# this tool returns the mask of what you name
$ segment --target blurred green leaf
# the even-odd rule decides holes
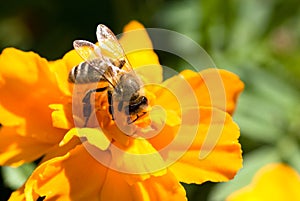
[[[288,161],[289,165],[290,165],[297,171],[298,171],[299,174],[300,172],[300,149],[298,145],[294,150],[294,151],[289,157]]]
[[[189,37],[197,41],[199,34],[198,27],[198,23],[201,22],[200,17],[199,9],[199,5],[197,1],[193,0],[186,0],[184,1],[170,1],[165,3],[163,7],[161,7],[155,15],[155,16],[154,20],[161,26],[166,29],[176,30],[176,31]],[[183,45],[185,44],[180,44]]]
[[[298,142],[294,137],[289,135],[285,135],[278,141],[277,146],[278,154],[284,161],[285,162],[293,167],[299,172],[300,172],[300,147]]]
[[[247,1],[236,1],[236,7],[235,12],[237,12],[236,16],[234,25],[232,27],[230,37],[228,40],[231,41],[229,44],[230,49],[234,49],[239,51],[242,50],[248,46],[254,44],[261,42],[259,38],[263,36],[270,21],[270,15],[274,2],[272,1],[249,0]]]
[[[35,168],[35,165],[31,163],[27,164],[25,164],[19,167],[15,168],[6,166],[2,167],[2,176],[5,184],[12,189],[15,190],[22,186],[27,179],[31,174]]]
[[[241,129],[242,134],[252,139],[263,142],[270,143],[274,143],[279,138],[281,134],[281,130],[277,126],[279,125],[274,123],[276,120],[276,110],[269,104],[265,102],[262,102],[260,98],[254,97],[246,93],[241,96],[238,109],[234,117],[238,123]]]
[[[10,46],[24,48],[24,49],[29,47],[32,43],[32,36],[29,29],[25,25],[22,19],[18,17],[13,17],[9,18],[5,18],[0,20],[0,48]]]
[[[275,143],[281,136],[286,135],[286,130],[289,125],[290,117],[295,112],[295,108],[297,108],[300,97],[298,93],[287,83],[272,74],[265,71],[259,68],[252,68],[244,69],[244,74],[240,75],[246,84],[245,90],[240,97],[237,112],[236,110],[235,118],[239,124],[243,135],[256,140],[268,143]],[[298,128],[299,122],[292,125]]]

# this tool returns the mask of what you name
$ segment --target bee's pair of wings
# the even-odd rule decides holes
[[[103,76],[107,80],[109,80],[108,75],[106,75],[107,68],[110,67],[112,71],[119,72],[121,71],[128,72],[132,70],[130,65],[125,55],[124,51],[117,38],[111,30],[103,24],[99,24],[97,27],[96,34],[98,42],[96,45],[88,41],[84,40],[74,40],[73,45],[78,54],[94,69],[99,72],[99,75]],[[121,69],[114,64],[121,60],[125,61],[125,65]]]

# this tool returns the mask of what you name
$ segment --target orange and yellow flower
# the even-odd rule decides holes
[[[300,175],[294,169],[287,165],[280,163],[276,163],[274,164],[269,164],[261,168],[255,175],[251,184],[235,192],[229,196],[226,200],[229,201],[261,201],[270,200],[274,201],[291,200],[300,200],[300,191],[299,193],[300,185]]]
[[[140,51],[131,52],[127,55],[130,62],[145,83],[145,92],[150,104],[149,114],[136,122],[136,136],[125,135],[110,117],[106,93],[97,94],[95,98],[96,118],[89,121],[88,128],[79,128],[82,116],[73,114],[75,108],[82,108],[82,103],[75,93],[73,85],[67,82],[68,74],[72,67],[79,64],[82,60],[73,49],[61,59],[50,62],[31,52],[25,52],[12,48],[5,49],[0,56],[0,122],[2,126],[0,132],[0,165],[17,166],[43,157],[39,165],[21,188],[12,194],[10,200],[37,200],[38,196],[48,200],[186,200],[185,190],[179,182],[200,184],[206,181],[220,182],[232,179],[242,165],[241,147],[238,141],[240,131],[230,116],[235,108],[238,95],[243,89],[243,84],[236,75],[225,70],[209,69],[199,73],[187,70],[163,82],[162,70],[149,38],[142,25],[134,21],[125,26],[123,37],[119,40],[126,52],[135,45],[143,44]],[[213,79],[218,78],[222,81],[224,100],[216,100],[212,93],[221,89],[207,84]],[[139,30],[138,37],[125,34],[132,30]],[[102,129],[93,128],[98,123]],[[191,106],[191,100],[198,104]]]

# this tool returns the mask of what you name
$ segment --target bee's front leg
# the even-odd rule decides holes
[[[109,111],[110,115],[111,113],[112,119],[113,120],[114,120],[113,111],[113,103],[112,96],[112,92],[108,90],[108,97],[109,109],[108,107]]]

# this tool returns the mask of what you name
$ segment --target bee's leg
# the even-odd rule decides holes
[[[109,109],[108,107],[109,111],[110,115],[111,113],[112,119],[113,120],[114,120],[113,111],[113,107],[112,96],[112,92],[110,91],[108,91],[108,97]]]
[[[86,127],[87,124],[91,114],[92,110],[90,99],[90,97],[92,93],[101,92],[105,91],[108,88],[106,87],[102,87],[104,88],[100,88],[92,89],[87,92],[82,100],[83,106],[83,115],[85,119],[84,127]]]

